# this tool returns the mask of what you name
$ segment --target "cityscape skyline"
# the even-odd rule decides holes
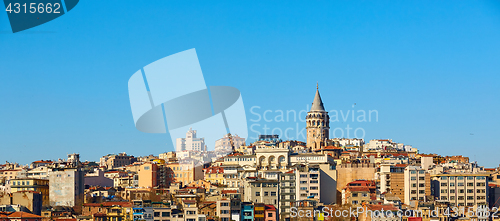
[[[494,167],[499,164],[492,151],[499,148],[494,139],[500,132],[498,110],[500,106],[498,62],[500,47],[500,7],[496,1],[478,2],[415,2],[393,3],[374,2],[365,4],[335,2],[312,4],[292,2],[285,6],[273,2],[228,4],[156,2],[132,6],[128,3],[102,2],[102,6],[117,9],[106,13],[100,13],[91,2],[81,2],[65,16],[23,32],[11,34],[6,13],[1,13],[0,26],[1,66],[0,85],[0,132],[1,162],[27,162],[38,159],[64,158],[68,153],[79,152],[84,160],[96,160],[101,154],[125,152],[135,155],[146,155],[172,150],[164,145],[170,138],[160,134],[147,134],[137,131],[133,124],[127,93],[127,81],[131,74],[159,58],[191,48],[196,48],[207,85],[226,85],[238,88],[245,99],[249,136],[257,137],[250,127],[252,123],[260,123],[254,129],[263,132],[264,123],[270,128],[306,128],[301,118],[286,122],[252,122],[258,118],[251,110],[261,115],[266,111],[273,120],[282,111],[292,110],[298,112],[309,109],[315,86],[318,80],[326,111],[338,110],[340,121],[331,124],[331,128],[362,128],[366,131],[365,140],[388,138],[411,145],[426,153],[434,152],[443,155],[465,155],[485,166]],[[377,110],[378,122],[343,121],[341,112]],[[152,12],[147,15],[137,14],[137,10]]]

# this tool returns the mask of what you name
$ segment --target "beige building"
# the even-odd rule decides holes
[[[278,205],[278,190],[279,180],[258,180],[246,179],[244,182],[244,201],[247,202],[261,203],[274,205],[276,208]]]
[[[487,205],[487,191],[488,183],[487,179],[488,173],[471,173],[467,174],[463,173],[456,173],[454,174],[440,174],[432,176],[432,184],[434,196],[443,201],[449,201],[451,206],[466,206],[468,207],[482,205]]]
[[[407,165],[400,165],[381,164],[380,167],[380,171],[378,172],[379,176],[380,184],[380,193],[392,193],[402,201],[404,200],[405,181],[404,176],[404,170]]]
[[[205,177],[201,165],[196,165],[192,160],[191,162],[171,163],[167,163],[165,166],[166,173],[165,176],[167,186],[174,182],[182,182],[183,186],[197,180],[201,180]]]
[[[405,189],[404,194],[404,203],[410,206],[410,201],[427,201],[426,196],[431,196],[431,191],[430,174],[426,172],[426,170],[419,166],[406,166],[404,173],[404,183]]]
[[[375,176],[376,170],[375,164],[363,163],[356,164],[354,163],[344,163],[336,167],[337,171],[337,187],[336,185],[337,191],[337,203],[341,203],[341,192],[344,187],[349,183],[356,180],[373,180]]]
[[[123,153],[119,153],[118,155],[114,154],[110,154],[102,157],[100,159],[100,166],[104,166],[108,169],[110,169],[127,166],[135,162],[137,160],[132,156],[128,156],[125,152]]]
[[[138,187],[147,188],[157,187],[158,183],[157,175],[158,169],[158,165],[154,163],[145,163],[141,165],[137,174],[138,174]]]
[[[302,200],[313,200],[319,202],[320,200],[320,172],[319,165],[311,165],[307,166],[301,166],[296,169],[295,175],[296,181],[295,180],[296,186],[296,192],[295,199],[299,201]]]
[[[41,214],[42,204],[42,197],[40,193],[41,192],[31,191],[19,191],[21,192],[16,192],[9,194],[0,194],[0,205],[18,205],[26,207],[29,210],[34,214],[40,215]]]
[[[80,205],[83,203],[84,185],[84,174],[80,168],[54,168],[49,174],[49,201],[51,206],[68,206],[72,207],[76,205]]]
[[[49,204],[49,180],[47,179],[42,179],[24,178],[20,178],[18,179],[12,179],[11,182],[11,191],[12,193],[25,191],[35,191],[40,193],[42,198],[42,201],[44,206],[48,206]]]

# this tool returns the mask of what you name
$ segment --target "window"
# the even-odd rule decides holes
[[[456,190],[452,189],[448,192],[453,193],[455,193],[455,191]]]
[[[268,192],[266,192],[268,191],[264,192],[264,196],[268,196]]]
[[[221,214],[229,214],[229,210],[221,210]]]
[[[468,175],[467,180],[474,180],[474,177],[470,176],[469,177]]]
[[[260,196],[260,192],[255,192],[255,196]]]
[[[450,183],[450,187],[454,187],[455,185],[455,183]]]
[[[318,190],[318,187],[310,187],[310,190]]]
[[[358,197],[358,193],[352,193],[352,197]]]
[[[411,177],[411,180],[416,180],[416,177]]]
[[[471,187],[474,186],[474,183],[467,183],[467,186]]]
[[[445,182],[441,183],[440,187],[441,186],[443,187],[447,186],[447,183],[443,183]]]
[[[169,217],[170,216],[170,212],[162,212],[162,217]]]
[[[268,213],[268,217],[273,217],[273,213]]]
[[[423,183],[419,184],[419,187],[425,187],[425,184],[421,184]]]
[[[276,192],[271,192],[271,196],[276,196]]]
[[[414,170],[413,170],[409,172],[412,174],[416,174],[418,172]]]
[[[222,202],[221,205],[221,207],[225,207],[229,206],[229,203],[225,202]]]
[[[464,183],[458,183],[457,186],[464,186]]]
[[[154,212],[154,216],[153,214],[154,217],[159,217],[160,216],[160,212]]]
[[[440,178],[442,179],[440,180],[448,180],[448,177],[444,176]]]

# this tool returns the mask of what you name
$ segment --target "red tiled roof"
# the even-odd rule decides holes
[[[38,160],[40,161],[35,161],[32,163],[53,163],[53,161],[48,160],[44,161],[46,160]]]
[[[370,192],[370,189],[368,187],[364,186],[347,186],[346,189],[347,189],[351,192]]]
[[[276,208],[272,205],[265,205],[265,210],[271,210],[276,211]]]
[[[132,203],[128,202],[103,202],[101,203],[87,203],[83,204],[83,206],[90,207],[101,207],[101,204],[104,207],[120,206],[123,207],[132,207]]]
[[[97,217],[106,217],[106,214],[104,213],[96,213],[92,216]]]
[[[237,193],[237,190],[222,190],[222,192],[221,190],[222,194],[235,193]]]
[[[25,212],[14,212],[7,216],[10,218],[39,218],[41,219],[42,217],[37,215]]]
[[[399,209],[397,208],[392,205],[379,205],[373,204],[375,205],[369,204],[371,205],[367,205],[367,208],[370,210],[375,211],[373,210],[380,211],[383,209],[385,211],[395,211]]]
[[[211,167],[204,169],[206,173],[224,173],[224,169],[222,167],[214,166],[215,167]]]

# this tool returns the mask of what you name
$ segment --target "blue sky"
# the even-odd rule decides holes
[[[500,117],[500,3],[496,1],[240,1],[82,1],[66,15],[31,29],[12,35],[6,13],[0,13],[0,162],[15,161],[25,164],[35,160],[65,158],[68,153],[78,152],[83,160],[98,160],[100,156],[110,153],[126,152],[137,156],[155,154],[171,150],[165,144],[169,138],[164,134],[146,134],[135,129],[129,104],[127,82],[131,75],[144,66],[166,56],[192,48],[196,48],[207,85],[224,85],[236,87],[241,91],[250,125],[260,123],[255,128],[262,131],[265,123],[268,128],[304,128],[305,124],[297,119],[286,122],[252,122],[258,117],[250,112],[251,107],[258,114],[272,110],[268,117],[275,117],[279,110],[304,110],[313,100],[317,81],[326,109],[341,111],[377,110],[378,121],[367,122],[347,121],[332,122],[331,128],[363,128],[366,139],[387,138],[417,147],[421,152],[448,155],[465,155],[485,166],[498,166],[498,140]]]

